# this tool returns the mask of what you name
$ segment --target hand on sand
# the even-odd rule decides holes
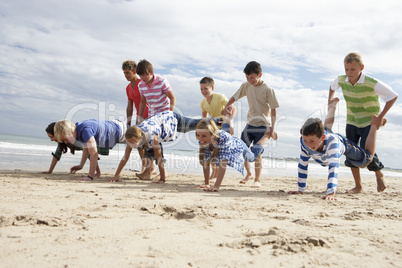
[[[76,172],[77,171],[78,171],[82,169],[82,167],[78,165],[74,166],[70,169],[70,174],[75,174]]]
[[[109,181],[112,182],[120,182],[120,178],[121,177],[117,176],[113,178]]]

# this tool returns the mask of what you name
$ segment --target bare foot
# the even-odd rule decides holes
[[[383,192],[386,188],[384,177],[383,173],[380,170],[379,172],[375,172],[378,173],[376,177],[377,183],[377,191],[379,192]]]
[[[261,186],[261,185],[260,181],[255,181],[251,187],[252,188],[260,188]]]
[[[151,179],[151,174],[149,173],[136,173],[135,175],[141,180],[151,180],[152,178]]]
[[[363,193],[363,188],[354,187],[354,188],[347,190],[346,193],[354,194],[355,193]]]
[[[246,177],[238,183],[242,184],[246,184],[249,180],[251,180],[255,178],[251,175],[246,175]]]

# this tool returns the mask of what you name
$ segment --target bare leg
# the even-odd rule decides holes
[[[372,124],[368,135],[366,141],[366,149],[374,156],[376,144],[376,135],[377,129],[376,125]],[[377,190],[378,192],[382,192],[386,189],[384,177],[383,173],[379,170],[375,172],[376,176],[377,184]],[[384,126],[386,122],[386,119],[383,119],[382,126]],[[374,116],[372,118],[372,122],[378,117]]]
[[[351,170],[355,183],[355,187],[351,189],[346,191],[346,193],[362,193],[363,191],[363,190],[360,173],[360,168],[351,168]]]
[[[328,105],[328,112],[324,123],[324,127],[328,128],[332,130],[333,123],[334,123],[336,107],[339,101],[339,98],[336,97],[331,100]]]
[[[97,164],[95,172],[95,176],[93,177],[100,177],[101,176],[101,172],[98,164]]]
[[[254,177],[251,171],[250,163],[246,161],[245,160],[244,164],[246,171],[247,174],[246,175],[244,179],[239,182],[242,184],[246,184],[248,181],[253,179]]]
[[[377,191],[379,192],[383,192],[387,187],[386,188],[383,172],[382,174],[381,170],[377,170],[379,171],[375,171],[377,184]]]
[[[262,171],[262,155],[259,155],[257,159],[255,161],[255,179],[253,185],[250,187],[255,188],[260,188],[261,186],[260,176]]]

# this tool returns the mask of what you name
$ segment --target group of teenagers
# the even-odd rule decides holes
[[[118,143],[126,143],[125,152],[111,181],[116,182],[121,180],[120,175],[129,158],[133,148],[137,149],[142,161],[142,170],[135,175],[143,180],[151,180],[155,183],[166,183],[166,174],[162,143],[174,141],[179,133],[194,131],[199,144],[199,160],[203,169],[204,183],[198,186],[206,191],[219,191],[228,165],[246,176],[239,182],[245,184],[253,180],[252,188],[261,188],[262,154],[265,145],[271,137],[274,141],[279,137],[275,131],[278,103],[274,90],[263,81],[261,65],[254,61],[249,62],[243,71],[247,79],[230,99],[222,94],[214,92],[214,80],[208,76],[200,80],[200,90],[204,98],[200,103],[202,118],[196,119],[184,116],[175,111],[176,99],[169,82],[164,78],[155,74],[151,62],[142,59],[138,64],[131,60],[125,60],[121,66],[126,78],[130,82],[126,89],[128,99],[127,110],[127,123],[117,120],[108,121],[91,119],[75,123],[68,120],[61,120],[50,124],[45,130],[50,140],[58,142],[58,148],[54,154],[50,168],[45,173],[51,173],[61,156],[69,147],[72,153],[76,150],[83,150],[80,164],[71,168],[71,174],[82,169],[88,157],[90,164],[88,175],[78,180],[90,180],[101,175],[98,163],[99,155],[108,155],[109,151]],[[355,181],[355,187],[347,191],[351,193],[364,192],[360,175],[360,168],[366,167],[377,174],[377,191],[381,192],[386,189],[382,170],[383,166],[375,153],[376,135],[377,130],[386,123],[385,115],[396,101],[398,94],[388,85],[363,73],[364,66],[361,56],[353,51],[344,58],[345,75],[340,75],[332,82],[329,90],[327,115],[324,123],[318,118],[307,118],[300,131],[301,154],[298,169],[298,191],[288,191],[289,194],[301,194],[306,190],[309,158],[328,168],[327,193],[322,198],[328,200],[334,200],[341,155],[346,155],[345,165],[350,167]],[[342,89],[347,108],[346,136],[332,132],[336,107],[339,101],[334,95],[338,88]],[[233,103],[246,96],[249,107],[246,126],[243,130],[240,138],[233,136],[233,119],[237,112]],[[134,110],[133,105],[136,110],[136,125],[131,126]],[[250,162],[255,162],[255,171],[253,176]],[[380,107],[380,97],[386,103],[382,110]],[[156,171],[154,160],[159,169],[159,174],[153,178]]]

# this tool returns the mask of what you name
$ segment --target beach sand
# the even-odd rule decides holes
[[[2,170],[0,174],[1,192],[0,217],[1,267],[402,267],[402,177],[386,177],[388,189],[383,193],[376,193],[375,177],[363,177],[365,194],[344,194],[354,185],[352,177],[342,177],[339,181],[337,201],[324,201],[319,198],[325,194],[326,177],[309,177],[307,192],[303,195],[287,195],[288,190],[297,190],[296,177],[262,177],[263,186],[257,190],[239,183],[241,176],[225,177],[220,193],[208,193],[194,187],[204,181],[201,175],[170,174],[164,186],[134,179],[132,172],[126,170],[122,176],[127,178],[118,184],[108,182],[113,173],[103,174],[102,178],[89,182],[73,180],[83,174],[56,173],[49,175],[20,170],[14,171]]]

